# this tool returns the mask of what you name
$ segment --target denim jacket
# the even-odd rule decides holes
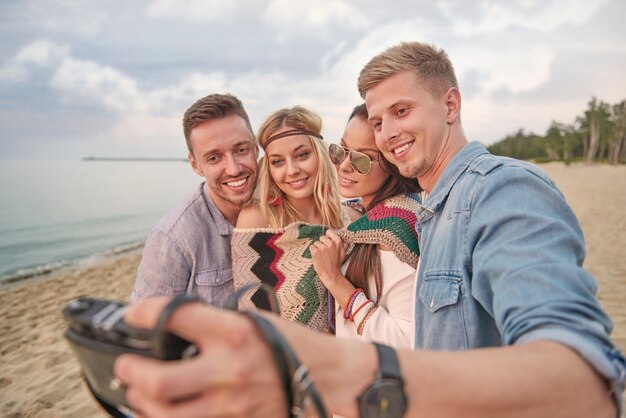
[[[415,345],[417,349],[460,350],[491,346],[508,345],[536,340],[554,340],[571,347],[597,369],[612,385],[618,406],[624,386],[626,361],[609,337],[613,325],[595,297],[597,286],[595,281],[582,267],[585,251],[583,234],[575,216],[557,187],[541,170],[525,162],[491,155],[482,144],[473,142],[465,146],[450,162],[418,212],[416,226],[422,251],[417,284]]]

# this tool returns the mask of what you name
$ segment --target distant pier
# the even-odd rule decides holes
[[[171,162],[186,162],[189,160],[182,158],[149,158],[127,157],[129,158],[121,157],[96,157],[91,156],[87,157],[83,157],[81,161],[130,161],[134,162],[141,161],[159,161],[164,162],[162,161]]]

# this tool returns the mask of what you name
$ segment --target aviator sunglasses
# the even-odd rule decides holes
[[[363,153],[358,151],[354,151],[342,146],[335,144],[329,144],[329,153],[331,161],[336,165],[341,164],[349,154],[350,158],[350,163],[353,169],[359,174],[366,175],[370,172],[372,164],[380,160],[380,158],[375,160]]]

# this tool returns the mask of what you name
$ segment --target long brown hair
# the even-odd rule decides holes
[[[379,303],[383,288],[382,277],[382,269],[378,244],[355,244],[347,259],[349,262],[346,273],[346,277],[355,287],[363,289],[367,297],[371,299],[372,294],[369,285],[369,277],[373,276],[375,285],[376,295],[375,304]],[[365,210],[368,211],[385,200],[398,195],[422,191],[416,178],[411,178],[403,177],[399,172],[396,166],[391,163],[381,156],[380,164],[381,162],[383,170],[390,175],[376,194]],[[361,104],[354,109],[348,120],[351,120],[354,116],[367,122],[368,116],[365,104]]]

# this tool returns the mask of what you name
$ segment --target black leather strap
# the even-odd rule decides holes
[[[306,366],[301,363],[293,350],[285,339],[271,322],[255,311],[244,311],[240,313],[251,319],[270,347],[277,370],[282,382],[288,415],[290,417],[298,417],[303,416],[309,404],[313,404],[319,418],[327,418],[328,414],[308,372]],[[237,311],[239,299],[245,294],[254,290],[264,292],[268,298],[270,308],[276,314],[280,314],[279,302],[273,288],[265,283],[249,283],[236,290],[224,306],[224,308]]]
[[[281,341],[276,337],[280,335],[276,332],[272,332],[272,327],[260,316],[251,312],[243,312],[243,314],[251,318],[256,326],[261,332],[270,347],[274,361],[281,379],[286,399],[286,405],[290,418],[291,416],[291,408],[294,402],[293,393],[291,389],[291,381],[287,358],[286,358],[281,346]]]
[[[374,381],[369,385],[357,399],[359,407],[359,416],[362,418],[379,418],[383,416],[390,418],[403,418],[406,412],[408,400],[404,391],[404,384],[403,379],[400,373],[399,362],[395,350],[382,344],[374,343],[378,355],[379,365]]]
[[[177,309],[189,303],[201,302],[197,294],[188,294],[186,293],[177,295],[166,305],[160,314],[154,329],[153,337],[154,349],[157,358],[164,360],[168,357],[166,353],[167,349],[166,339],[168,335],[165,329],[166,324]]]
[[[396,352],[393,348],[379,343],[374,343],[378,354],[379,364],[379,378],[388,378],[403,381]]]
[[[329,418],[328,414],[308,372],[308,369],[302,364],[289,344],[273,325],[265,318],[261,315],[253,311],[244,311],[243,314],[250,318],[261,332],[272,349],[276,365],[283,381],[283,386],[286,396],[288,415],[290,417],[302,417],[306,411],[309,404],[312,404],[316,411],[318,418]]]

